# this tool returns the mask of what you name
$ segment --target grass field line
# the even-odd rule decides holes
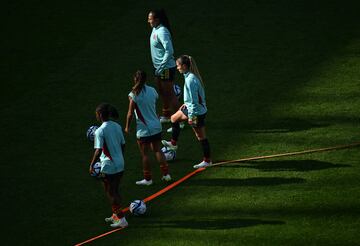
[[[249,161],[266,159],[291,156],[297,155],[301,155],[319,152],[331,151],[336,150],[351,148],[358,147],[360,146],[360,142],[357,142],[345,145],[341,145],[330,147],[315,149],[306,150],[302,151],[292,152],[277,154],[261,156],[245,158],[234,160],[224,161],[215,163],[208,167],[214,167],[223,165],[228,164],[232,164],[236,163]]]
[[[290,152],[278,154],[261,156],[245,158],[234,160],[224,161],[215,163],[208,167],[214,167],[227,164],[232,164],[242,162],[257,160],[267,159],[281,157],[285,157],[290,156],[307,154],[319,152],[332,151],[336,150],[352,148],[360,146],[360,142],[357,142],[345,145],[341,145],[330,147],[314,149],[307,150],[294,152]],[[199,168],[180,179],[169,185],[157,192],[142,200],[146,203],[156,198],[175,187],[196,174],[205,170],[205,168]],[[121,230],[126,228],[118,228],[113,230],[112,230],[102,234],[89,239],[80,243],[74,245],[78,246],[86,244]],[[122,210],[125,213],[129,211],[128,207]]]
[[[161,190],[155,193],[144,199],[143,200],[145,203],[150,201],[163,194],[188,179],[196,174],[205,170],[205,168],[199,168],[183,177],[180,179],[167,186]],[[74,245],[77,246],[78,246],[86,244],[98,239],[106,236],[113,233],[121,230],[125,228],[118,228],[102,234],[89,239],[83,242]],[[123,209],[122,212],[125,213],[129,211],[129,207]]]
[[[126,229],[124,228],[119,228],[112,230],[97,236],[89,239],[83,242],[76,244],[74,245],[76,246],[83,245],[91,242],[96,240],[97,239],[104,237],[115,232],[119,231],[123,229]]]

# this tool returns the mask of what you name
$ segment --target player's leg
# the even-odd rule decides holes
[[[206,139],[206,132],[205,127],[192,127],[193,130],[198,141],[200,141],[204,139]]]
[[[108,197],[110,200],[109,194],[109,190],[110,186],[107,179],[104,177],[102,179],[103,183],[102,181],[105,193]]]
[[[167,104],[169,111],[170,109],[174,110],[171,112],[175,112],[180,106],[180,105],[179,101],[175,94],[174,89],[174,82],[171,80],[164,80],[163,79],[162,84],[164,99],[164,105],[166,102],[166,106]]]
[[[173,85],[173,89],[172,89],[174,93],[176,98],[172,99],[175,100],[172,104],[172,105],[176,105],[172,108],[174,108],[174,112],[176,112],[180,106],[181,103],[180,102],[181,89],[175,89],[175,88],[180,86],[176,85],[176,87],[174,82]],[[185,122],[180,122],[179,125],[180,123],[180,127],[182,130],[185,126]],[[172,133],[172,127],[171,127],[167,129],[168,134],[169,133]],[[179,93],[178,95],[179,92],[176,90],[180,90],[180,95]]]
[[[122,212],[120,204],[121,204],[121,197],[119,191],[119,187],[121,179],[123,175],[123,172],[119,172],[119,173],[108,175],[109,185],[109,197],[111,197],[111,201],[113,209],[113,213],[114,213],[120,218],[124,216],[124,215]]]
[[[148,153],[149,155],[150,144],[145,140],[137,140],[138,144],[141,155],[143,168],[143,173],[144,179],[136,182],[137,185],[151,185],[152,183],[152,177],[150,163]]]
[[[165,146],[173,150],[176,150],[177,148],[177,143],[180,133],[180,127],[179,122],[182,122],[187,120],[188,119],[187,115],[187,111],[185,106],[184,105],[180,107],[180,108],[176,113],[171,116],[172,134],[171,140],[169,141],[163,140],[162,143]]]
[[[201,148],[203,152],[203,160],[200,164],[194,165],[194,168],[206,167],[210,165],[211,165],[210,145],[206,135],[205,124],[205,115],[201,115],[197,117],[197,121],[195,125],[192,127],[195,134],[200,144]]]
[[[119,188],[122,176],[123,176],[123,172],[119,172],[119,173],[108,175],[107,174],[105,178],[107,179],[109,187],[109,197],[111,197],[111,201],[113,216],[113,220],[111,226],[114,227],[124,227],[128,226],[128,224],[126,220],[122,211],[121,204],[121,197],[119,192]]]
[[[166,78],[168,83],[166,83],[164,87],[165,91],[169,98],[170,106],[171,107],[173,111],[171,112],[176,112],[180,106],[181,106],[178,98],[174,90],[174,84],[176,69],[176,67],[174,67],[168,69],[168,77],[164,77]]]
[[[153,152],[154,152],[157,160],[160,165],[160,168],[163,175],[162,180],[169,181],[171,180],[171,177],[169,173],[169,167],[164,155],[164,154],[161,150],[161,146],[160,142],[161,136],[161,132],[158,136],[160,137],[155,139],[151,142],[151,148]]]
[[[160,97],[162,102],[162,114],[160,117],[161,124],[162,123],[166,123],[170,121],[170,119],[171,113],[169,100],[166,98],[163,86],[164,84],[163,78],[162,80],[161,77],[156,76],[155,79]]]
[[[172,112],[171,110],[173,110],[173,112],[178,109],[179,105],[179,103],[178,99],[175,94],[174,89],[174,81],[176,68],[174,67],[172,68],[162,70],[164,71],[158,76],[156,76],[156,80],[158,85],[159,90],[159,94],[161,94],[162,102],[163,100],[163,106],[162,110],[163,115],[160,118],[161,123],[166,123],[170,121],[170,117]]]
[[[110,186],[109,182],[105,174],[105,177],[102,178],[102,181],[105,193],[108,198],[108,201],[109,199],[111,206],[112,204],[112,197],[110,195]],[[107,222],[111,222],[112,223],[117,219],[118,219],[115,213],[113,213],[112,216],[105,218],[106,223]]]
[[[123,217],[123,216],[120,205],[121,203],[121,199],[120,195],[117,190],[114,189],[114,183],[115,175],[105,175],[105,177],[103,177],[103,183],[106,195],[107,195],[111,205],[113,213],[111,217],[105,218],[105,221],[113,223],[117,221],[120,218],[117,216]],[[121,172],[119,179],[120,179],[122,174]]]

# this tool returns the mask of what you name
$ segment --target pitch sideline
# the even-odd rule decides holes
[[[223,165],[243,162],[256,160],[260,160],[274,158],[284,157],[297,155],[301,155],[320,152],[331,151],[343,149],[347,149],[356,147],[360,147],[360,142],[357,142],[345,145],[341,145],[330,147],[314,149],[307,150],[294,152],[290,152],[279,154],[261,156],[245,158],[235,160],[225,161],[215,163],[208,167],[209,168],[215,167]],[[196,174],[201,172],[205,170],[205,168],[199,168],[180,179],[169,185],[157,192],[142,200],[146,203],[150,201],[170,190],[186,180],[190,178]],[[86,244],[113,233],[121,230],[126,228],[119,228],[112,230],[94,237],[82,242],[74,245],[78,246]],[[128,207],[122,210],[125,213],[129,211]]]

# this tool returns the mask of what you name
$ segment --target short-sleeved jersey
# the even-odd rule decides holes
[[[188,110],[188,114],[189,118],[190,118],[195,115],[201,115],[206,113],[207,111],[204,89],[200,81],[193,73],[189,72],[184,74],[185,79],[184,88],[184,103],[186,106]]]
[[[150,38],[150,46],[152,62],[154,67],[159,74],[165,69],[171,68],[176,66],[174,55],[174,51],[172,42],[171,35],[168,29],[162,25],[158,25],[158,26],[153,28]]]
[[[122,151],[122,146],[125,142],[121,126],[117,123],[113,121],[109,120],[110,121],[103,122],[101,126],[95,131],[94,146],[95,149],[102,149],[102,153],[100,157],[101,167],[101,172],[107,174],[114,174],[120,172],[124,170],[124,159]]]
[[[137,96],[131,91],[128,96],[132,99],[135,104],[135,111],[134,109],[136,119],[137,129],[137,138],[146,137],[154,135],[159,133],[162,131],[162,127],[158,117],[156,113],[156,101],[158,98],[158,94],[154,88],[145,84],[144,88],[141,91]]]

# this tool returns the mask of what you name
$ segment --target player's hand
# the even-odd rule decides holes
[[[196,126],[197,124],[197,117],[195,116],[191,116],[193,117],[189,117],[188,120],[188,124],[191,126]]]
[[[127,135],[130,131],[130,128],[127,128],[127,126],[124,130],[124,131]]]
[[[156,69],[155,71],[155,75],[158,76],[162,75],[161,74],[160,69]]]
[[[179,110],[183,110],[186,106],[185,104],[182,104],[179,109]]]
[[[92,162],[89,167],[89,172],[91,175],[94,171]]]

